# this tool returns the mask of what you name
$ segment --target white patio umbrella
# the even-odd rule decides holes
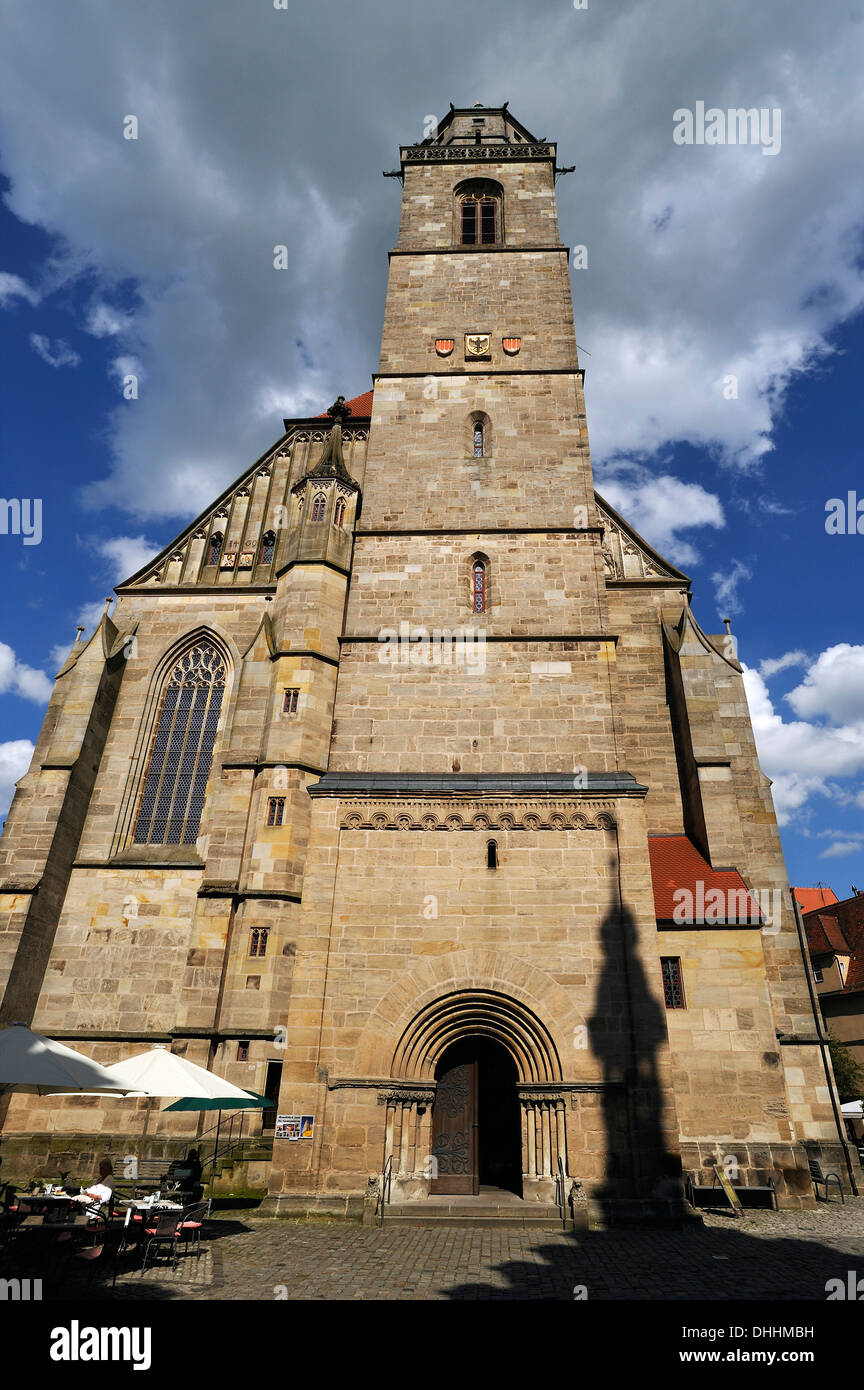
[[[23,1023],[14,1023],[0,1032],[0,1093],[10,1090],[42,1095],[79,1093],[124,1094],[133,1088],[101,1065],[66,1046],[32,1031]]]
[[[222,1110],[259,1109],[270,1103],[261,1097],[254,1096],[208,1070],[160,1046],[112,1065],[105,1069],[128,1089],[153,1098],[176,1098],[180,1103],[167,1109],[216,1109],[219,1113],[214,1153],[214,1164],[217,1154]],[[149,1122],[150,1111],[148,1107],[141,1139],[142,1148]]]
[[[840,1108],[843,1114],[852,1117],[863,1118],[862,1111],[864,1111],[864,1107],[862,1107],[862,1100],[859,1100],[842,1104]]]

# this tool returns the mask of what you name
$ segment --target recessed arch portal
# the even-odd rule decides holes
[[[431,1002],[417,1014],[402,1035],[394,1053],[391,1075],[405,1079],[434,1080],[436,1065],[447,1048],[465,1037],[489,1038],[501,1044],[513,1059],[521,1083],[555,1082],[562,1079],[560,1060],[551,1034],[533,1012],[513,997],[492,990],[468,989],[445,995]]]

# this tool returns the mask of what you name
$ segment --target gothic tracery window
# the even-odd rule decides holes
[[[224,658],[213,644],[203,641],[189,648],[176,662],[165,685],[133,838],[135,844],[194,844],[198,836],[226,680]]]
[[[486,612],[488,603],[487,568],[485,561],[481,559],[474,559],[472,566],[472,595],[473,601],[472,606],[475,613]]]
[[[345,499],[340,497],[336,503],[334,514],[334,524],[338,527],[343,527],[344,523],[346,508]]]
[[[314,498],[311,521],[316,522],[321,522],[324,518],[326,503],[324,494],[319,494]]]

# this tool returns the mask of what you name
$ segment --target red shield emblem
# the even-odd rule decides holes
[[[520,351],[521,345],[521,337],[507,337],[502,339],[502,344],[504,352],[509,355],[515,355]]]
[[[438,356],[447,356],[451,354],[455,345],[455,339],[437,339],[435,345]]]

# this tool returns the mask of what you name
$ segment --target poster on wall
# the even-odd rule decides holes
[[[279,1114],[276,1118],[274,1134],[274,1139],[285,1139],[296,1140],[300,1138],[301,1116],[295,1115],[285,1115]]]

